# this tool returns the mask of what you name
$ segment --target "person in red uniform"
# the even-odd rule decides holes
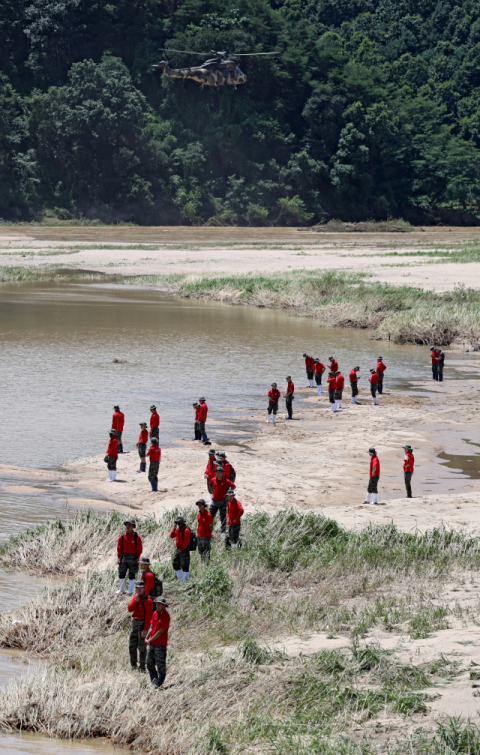
[[[156,687],[161,687],[165,680],[167,670],[166,663],[168,640],[168,632],[170,624],[170,615],[166,609],[169,605],[164,597],[156,597],[154,600],[155,609],[153,613],[146,639],[147,649],[147,666],[152,683]]]
[[[383,361],[383,357],[379,355],[376,370],[378,377],[378,393],[380,396],[383,392],[383,387],[384,373],[386,369],[386,366]]]
[[[335,376],[336,380],[335,385],[335,395],[336,407],[337,409],[341,408],[342,403],[342,399],[344,384],[344,377],[340,371],[337,371]]]
[[[235,484],[225,476],[223,468],[217,468],[215,474],[210,480],[212,488],[212,503],[209,510],[214,520],[217,512],[219,511],[221,526],[221,533],[225,533],[226,528],[227,506],[227,501],[226,496],[229,488],[235,488]]]
[[[439,355],[439,351],[436,347],[432,347],[431,350],[432,373],[432,379],[438,381],[438,371]]]
[[[372,396],[374,406],[377,404],[377,398],[376,396],[378,384],[378,374],[375,369],[370,369],[371,377],[369,378],[371,394]]]
[[[205,499],[200,499],[195,502],[198,508],[197,521],[198,521],[197,536],[197,548],[201,558],[202,562],[207,562],[210,558],[212,533],[214,525],[212,514],[207,510]]]
[[[129,652],[132,669],[137,670],[138,667],[141,672],[146,672],[146,652],[147,650],[145,641],[151,621],[153,610],[153,602],[146,592],[144,581],[137,581],[135,584],[135,594],[130,602],[128,606],[128,612],[133,613],[133,617],[129,639]],[[137,655],[138,654],[139,665],[137,668]]]
[[[329,357],[330,365],[330,371],[334,372],[335,374],[338,370],[338,362],[333,358],[335,357]]]
[[[125,419],[124,414],[120,410],[120,408],[117,404],[114,408],[114,413],[112,419],[112,430],[115,430],[117,434],[118,444],[118,452],[123,453],[122,433],[123,433]]]
[[[135,582],[135,578],[138,571],[138,564],[143,549],[141,537],[135,532],[136,524],[133,519],[126,519],[124,523],[126,530],[124,534],[120,535],[117,545],[119,588],[116,594],[122,594],[124,590],[127,571],[129,576],[129,583],[128,594],[132,595]]]
[[[151,442],[156,437],[159,442],[159,432],[160,418],[155,405],[152,405],[150,408],[151,415],[150,422],[150,438]]]
[[[216,454],[216,462],[217,466],[221,466],[227,479],[231,479],[231,475],[232,467],[226,456],[226,452],[221,451]],[[235,478],[231,481],[235,481]]]
[[[115,430],[109,430],[109,443],[107,448],[106,455],[104,461],[106,462],[109,475],[108,481],[115,481],[117,472],[118,446],[118,442],[117,435]]]
[[[352,369],[349,376],[350,380],[351,390],[352,395],[351,400],[352,405],[357,403],[358,389],[358,379],[357,372],[361,369],[357,366]]]
[[[171,532],[170,537],[176,539],[176,548],[173,559],[173,565],[177,578],[181,582],[188,582],[189,577],[190,555],[190,543],[191,531],[186,525],[185,519],[181,516],[175,518],[175,526]]]
[[[336,413],[336,402],[335,398],[336,380],[336,376],[334,372],[329,372],[329,376],[327,380],[329,399],[331,406],[331,411]]]
[[[225,543],[226,548],[237,548],[242,545],[239,539],[241,525],[241,518],[244,513],[243,505],[236,499],[234,490],[230,489],[227,492],[227,519],[229,528]]]
[[[309,387],[314,387],[314,383],[313,379],[314,373],[314,361],[313,357],[305,353],[302,355],[305,359],[305,363],[306,371],[308,382]]]
[[[372,503],[378,506],[378,484],[380,473],[380,463],[375,448],[371,447],[368,452],[370,456],[370,473],[369,480],[365,502],[368,503]]]
[[[216,453],[214,449],[210,449],[208,453],[208,460],[204,475],[204,479],[206,480],[207,484],[207,489],[210,495],[210,502],[212,502],[212,487],[210,482],[210,478],[215,475],[216,465],[217,467]]]
[[[140,579],[145,587],[145,594],[149,596],[155,585],[155,578],[154,574],[150,569],[150,560],[148,557],[142,556],[139,561],[141,573]]]
[[[201,439],[199,429],[199,410],[200,406],[198,402],[194,402],[193,405],[195,415],[194,426],[194,441],[202,440]]]
[[[268,398],[267,419],[267,423],[271,422],[269,421],[271,416],[273,425],[275,422],[278,409],[278,401],[280,397],[280,393],[278,390],[276,383],[272,383],[271,388],[268,392]]]
[[[151,492],[158,492],[158,474],[161,455],[161,450],[158,444],[158,438],[153,437],[151,446],[147,453],[150,461],[148,476],[151,486]]]
[[[286,377],[287,383],[287,387],[283,397],[286,399],[287,418],[285,419],[289,420],[293,420],[293,411],[294,389],[294,385],[290,375]]]
[[[323,390],[322,387],[322,376],[325,371],[325,367],[317,357],[314,361],[314,368],[315,382],[317,386],[317,394],[322,394]]]
[[[407,498],[413,498],[412,494],[411,481],[414,470],[414,457],[411,445],[407,445],[403,447],[405,452],[403,467],[404,473],[404,478],[407,495]]]
[[[208,408],[205,397],[201,397],[199,400],[200,404],[198,417],[199,425],[199,429],[200,437],[204,445],[211,445],[206,433],[205,425],[207,420]]]
[[[136,472],[146,472],[146,449],[148,441],[147,423],[140,423],[140,432],[139,439],[136,445],[140,459],[140,468]]]

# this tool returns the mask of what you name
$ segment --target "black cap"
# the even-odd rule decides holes
[[[384,357],[380,356],[379,355],[378,360],[382,361],[380,360],[383,360],[383,358]]]
[[[376,454],[376,452],[375,448],[371,447],[370,449],[369,447],[368,453],[371,454]]]
[[[119,411],[120,409],[121,408],[117,405],[116,405],[113,407],[115,411]]]
[[[156,406],[155,405],[153,405],[151,406],[150,407],[151,412],[152,410],[156,410]]]
[[[117,432],[116,430],[110,430],[109,433],[110,436],[115,436],[116,438]]]
[[[291,380],[291,376],[289,374],[287,377],[286,375],[286,380]]]
[[[375,373],[375,369],[370,369],[370,371],[372,374]]]
[[[196,500],[196,505],[201,504],[206,505],[206,503],[204,499],[203,498]]]
[[[412,448],[411,445],[405,445],[403,448],[406,450],[410,450],[411,452]]]
[[[216,451],[214,449],[210,449],[208,452],[209,457],[210,456],[214,456],[216,455]]]
[[[174,521],[175,524],[184,524],[185,522],[185,520],[183,516],[178,516]]]
[[[360,370],[360,368],[361,367],[357,366],[352,369],[356,370]]]
[[[331,361],[335,358],[332,356],[330,356],[329,359]]]
[[[134,520],[132,519],[125,519],[124,521],[124,525],[130,524],[134,526],[132,527],[136,527],[136,524]]]
[[[303,357],[306,357],[307,355],[307,353],[305,353],[304,352]]]
[[[159,442],[157,438],[156,437],[152,437],[154,438],[151,438],[151,443],[157,445],[158,445]]]

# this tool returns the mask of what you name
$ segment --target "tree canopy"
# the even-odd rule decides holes
[[[295,224],[322,221],[333,217],[345,220],[384,219],[390,216],[420,217],[434,207],[455,208],[477,213],[480,192],[480,2],[469,0],[172,0],[3,0],[0,10],[0,215],[6,219],[29,219],[53,209],[61,215],[150,223],[202,223],[213,217],[223,224]],[[249,80],[235,91],[230,87],[201,89],[196,82],[165,79],[152,65],[160,60],[160,47],[206,51],[225,48],[229,53],[279,51],[275,57],[239,58]],[[202,60],[177,54],[174,67],[197,64]]]

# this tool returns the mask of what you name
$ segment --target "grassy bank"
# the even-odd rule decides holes
[[[0,615],[0,646],[27,650],[51,659],[51,670],[7,689],[0,698],[0,729],[26,729],[58,736],[105,736],[143,752],[180,753],[282,753],[286,755],[367,755],[377,751],[378,733],[382,732],[382,753],[480,753],[480,739],[475,727],[454,723],[432,730],[422,726],[435,687],[454,681],[461,670],[460,660],[443,655],[427,663],[406,663],[368,638],[377,627],[410,640],[429,636],[457,622],[477,621],[480,609],[476,604],[465,606],[441,598],[447,578],[475,581],[480,573],[480,540],[439,528],[422,535],[401,533],[393,525],[352,532],[323,517],[286,511],[271,517],[261,513],[245,516],[242,550],[226,553],[217,529],[211,563],[202,567],[197,554],[192,554],[191,580],[186,587],[175,581],[171,563],[172,546],[169,536],[175,511],[157,521],[148,517],[139,524],[145,552],[154,558],[154,570],[162,576],[172,618],[167,685],[161,693],[153,692],[146,678],[129,671],[127,598],[115,595],[116,580],[113,555],[122,520],[118,515],[77,514],[70,524],[51,523],[9,540],[0,553],[1,565],[44,573],[78,574],[80,567],[87,568],[86,575],[12,613]],[[322,631],[324,648],[309,656],[284,653],[280,639]],[[405,738],[401,728],[411,718],[419,724],[414,736]],[[342,648],[328,649],[329,638],[343,639]],[[451,748],[448,742],[468,742],[470,749]],[[194,511],[183,512],[193,523]]]

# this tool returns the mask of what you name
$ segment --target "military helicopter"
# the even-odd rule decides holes
[[[210,51],[216,57],[206,60],[202,65],[189,68],[174,69],[170,67],[171,60],[166,59],[165,52],[205,56],[209,53],[203,53],[165,48],[160,48],[164,54],[164,60],[153,66],[161,69],[164,76],[183,79],[190,79],[201,84],[201,90],[206,86],[213,86],[217,87],[227,85],[233,86],[235,90],[237,86],[246,82],[247,78],[233,59],[227,59],[227,51]],[[263,53],[247,53],[235,54],[231,57],[276,55],[278,52],[267,52]]]

